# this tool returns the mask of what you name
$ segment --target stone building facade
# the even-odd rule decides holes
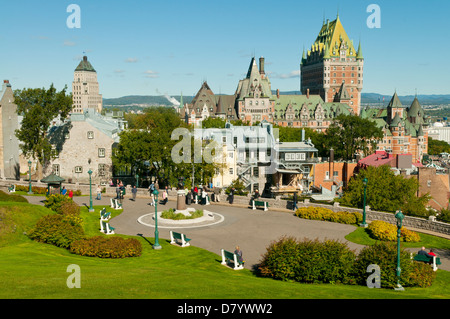
[[[119,135],[121,128],[118,121],[107,118],[101,115],[92,109],[88,109],[81,113],[72,113],[69,119],[65,121],[60,125],[52,127],[49,133],[49,138],[54,148],[54,157],[46,167],[44,173],[44,177],[52,173],[64,178],[68,183],[89,183],[89,177],[88,170],[92,171],[91,177],[92,183],[105,185],[112,176],[112,157],[115,145],[119,142]]]
[[[15,130],[19,129],[19,124],[17,111],[17,107],[14,103],[14,94],[11,85],[8,80],[5,79],[0,89],[0,178],[14,179],[18,179],[20,175],[19,148],[19,142],[15,134]]]
[[[78,113],[83,113],[84,110],[90,108],[94,109],[100,113],[103,105],[102,96],[99,92],[99,84],[97,78],[97,73],[85,55],[82,60],[74,71],[74,79],[72,83],[73,103],[73,112]]]

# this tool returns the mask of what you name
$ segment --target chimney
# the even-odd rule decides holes
[[[259,60],[260,64],[259,67],[259,71],[261,75],[264,75],[265,74],[264,67],[264,57],[261,56]]]
[[[280,98],[280,93],[279,89],[277,89],[276,94],[277,94],[277,98]]]
[[[4,80],[4,84],[9,84],[9,80]]]

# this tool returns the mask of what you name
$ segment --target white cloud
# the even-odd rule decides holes
[[[145,77],[150,78],[157,78],[159,77],[158,73],[159,74],[158,72],[152,70],[148,70],[144,72],[145,76]]]
[[[134,63],[138,62],[138,59],[136,58],[128,58],[124,61],[127,63]]]

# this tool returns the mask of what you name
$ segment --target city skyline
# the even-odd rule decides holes
[[[105,99],[131,95],[195,95],[205,79],[215,93],[233,94],[239,81],[246,75],[251,58],[264,56],[266,68],[273,90],[300,91],[300,63],[303,49],[308,50],[318,34],[324,19],[334,20],[338,14],[349,37],[357,46],[360,41],[365,60],[364,93],[378,93],[391,96],[395,90],[400,95],[429,94],[450,94],[450,89],[445,74],[450,71],[450,67],[442,62],[442,57],[450,46],[445,40],[445,32],[441,24],[450,5],[443,1],[432,1],[434,5],[420,6],[420,2],[397,1],[393,3],[386,1],[323,1],[317,6],[305,1],[280,1],[275,3],[267,1],[229,1],[222,3],[215,1],[170,1],[166,2],[144,1],[82,1],[73,2],[53,1],[38,4],[31,1],[19,1],[2,4],[2,11],[10,13],[0,20],[0,41],[4,49],[0,53],[0,78],[10,80],[14,89],[33,87],[48,87],[52,82],[59,90],[66,84],[70,92],[74,69],[85,54],[97,72],[100,92]],[[372,13],[366,10],[371,3],[380,7],[381,28],[369,28],[366,20]],[[72,2],[80,7],[80,28],[68,28],[67,21],[71,13],[66,10]]]

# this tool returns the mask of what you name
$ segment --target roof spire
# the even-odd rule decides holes
[[[357,53],[356,59],[359,60],[365,59],[363,57],[363,56],[361,48],[361,41],[359,41],[359,43]]]

